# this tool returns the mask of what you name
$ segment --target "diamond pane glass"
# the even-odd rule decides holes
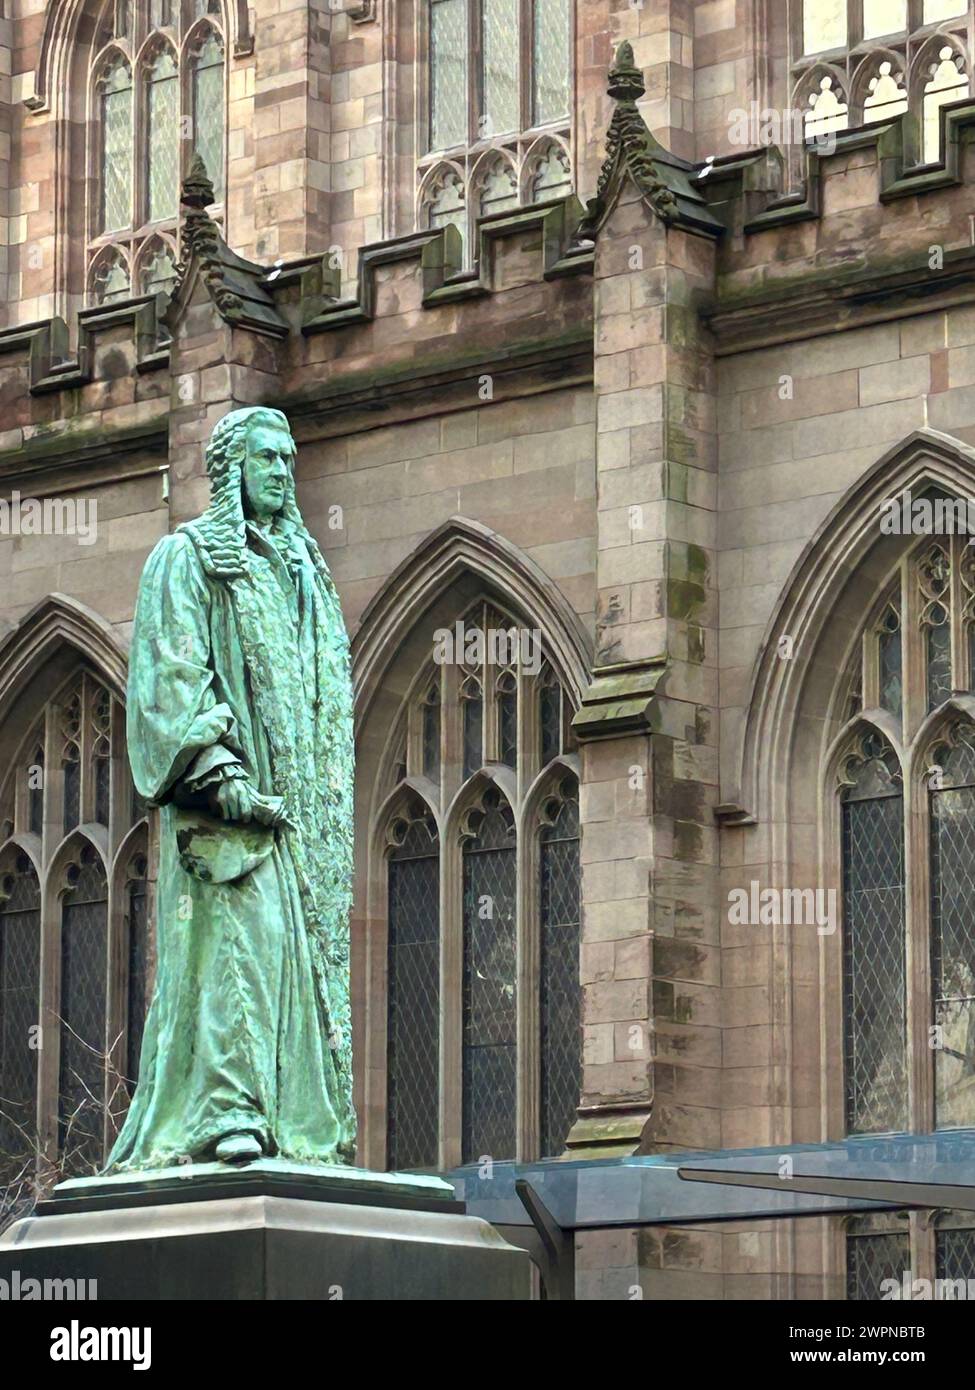
[[[473,1162],[486,1155],[499,1159],[514,1158],[516,1145],[516,856],[513,830],[501,806],[496,805],[486,813],[477,837],[465,845],[463,860],[464,945],[463,956],[463,1059],[462,1162]]]
[[[945,1301],[970,1298],[971,1281],[975,1280],[975,1228],[959,1229],[941,1229],[936,1232],[936,1279],[954,1284],[954,1288],[942,1286],[942,1297]],[[963,1281],[960,1287],[956,1281]]]
[[[445,149],[465,142],[468,134],[468,84],[467,67],[468,33],[467,0],[432,0],[430,11],[431,80],[430,87],[431,125],[430,149]]]
[[[0,1069],[0,1184],[13,1183],[29,1162],[36,1142],[37,1047],[32,1045],[39,1018],[40,952],[40,897],[37,877],[28,859],[20,857],[11,873],[0,876]]]
[[[75,1175],[94,1171],[103,1161],[104,1061],[106,1018],[107,885],[104,870],[96,857],[86,850],[87,863],[83,862],[73,887],[63,898],[61,929],[61,1027],[59,1093],[59,1152],[66,1172]]]
[[[907,28],[907,0],[863,0],[863,36],[868,39],[901,32]]]
[[[884,1281],[893,1280],[901,1287],[904,1272],[911,1269],[910,1242],[907,1231],[901,1232],[851,1236],[847,1237],[847,1299],[851,1301],[880,1301],[884,1295]]]
[[[401,844],[392,851],[388,867],[388,1025],[387,1062],[387,1165],[391,1170],[434,1167],[438,1158],[439,1019],[440,1015],[439,845],[431,823],[418,819],[412,823]]]
[[[152,66],[148,87],[148,142],[149,156],[148,179],[149,196],[148,217],[151,222],[175,217],[177,210],[178,188],[178,107],[179,103],[178,80],[174,61],[168,50],[160,53]]]
[[[540,125],[566,117],[569,109],[570,47],[571,14],[569,0],[534,0],[533,62],[533,124]]]
[[[950,697],[952,688],[950,630],[945,612],[945,619],[939,626],[927,627],[926,632],[927,687],[928,709],[934,709]]]
[[[118,62],[107,73],[102,85],[101,110],[102,128],[101,207],[101,231],[106,232],[117,231],[131,226],[132,156],[132,89],[129,68],[122,62]]]
[[[847,1122],[852,1133],[903,1129],[906,1122],[906,1035],[903,821],[901,795],[846,801],[843,807],[844,981]]]
[[[975,1122],[975,786],[933,792],[931,796],[931,902],[933,1022],[939,1031],[935,1034],[936,1122],[940,1127],[967,1125]]]
[[[222,201],[224,192],[224,59],[222,47],[214,36],[210,35],[194,59],[193,70],[193,103],[195,146],[202,158],[213,185],[216,202]]]
[[[581,1088],[582,1041],[579,960],[580,928],[579,802],[574,798],[564,801],[552,824],[542,828],[540,852],[541,908],[540,1009],[541,1035],[541,1157],[556,1156],[563,1151],[567,1135],[575,1119]]]
[[[130,881],[128,890],[128,998],[126,1053],[128,1090],[130,1095],[134,1090],[138,1076],[148,999],[148,940],[147,885],[144,876]]]
[[[519,105],[520,81],[519,0],[482,0],[483,89],[481,134],[487,136],[518,131],[521,125]]]

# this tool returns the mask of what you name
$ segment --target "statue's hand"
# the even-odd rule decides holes
[[[232,778],[223,781],[211,792],[211,799],[214,809],[225,821],[236,821],[246,824],[250,823],[254,808],[252,790],[245,778]]]

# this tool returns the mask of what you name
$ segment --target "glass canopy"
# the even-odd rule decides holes
[[[527,1182],[554,1222],[563,1230],[721,1222],[760,1218],[777,1219],[888,1208],[903,1203],[806,1194],[785,1186],[774,1191],[718,1183],[714,1178],[699,1182],[681,1181],[681,1168],[700,1162],[702,1174],[716,1163],[740,1162],[771,1165],[767,1171],[774,1172],[783,1150],[759,1149],[576,1161],[550,1160],[533,1163],[495,1162],[464,1167],[442,1174],[453,1186],[470,1213],[495,1225],[526,1226],[533,1224],[515,1186]],[[787,1152],[794,1157],[801,1151],[792,1147]]]
[[[683,1156],[679,1163],[679,1176],[691,1186],[713,1186],[714,1192],[727,1193],[734,1186],[753,1195],[815,1195],[832,1202],[844,1198],[857,1202],[877,1200],[896,1206],[936,1207],[959,1210],[975,1210],[975,1129],[957,1129],[928,1134],[857,1137],[834,1143],[794,1148],[731,1151]]]

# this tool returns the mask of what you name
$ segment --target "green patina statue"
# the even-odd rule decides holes
[[[128,691],[128,747],[135,784],[142,795],[162,808],[156,905],[158,964],[155,991],[145,1030],[138,1086],[105,1172],[138,1170],[206,1160],[245,1162],[264,1155],[315,1163],[352,1163],[356,1123],[352,1104],[348,926],[351,901],[353,764],[352,695],[348,640],[335,588],[317,545],[303,525],[294,491],[295,445],[283,413],[261,407],[231,411],[215,427],[206,455],[212,498],[208,511],[158,543],[143,572],[133,634]]]

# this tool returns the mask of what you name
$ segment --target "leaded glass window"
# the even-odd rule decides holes
[[[975,1279],[975,1230],[970,1225],[936,1230],[936,1279],[952,1287],[943,1289],[945,1301],[960,1299],[967,1300],[971,1298],[970,1290]]]
[[[801,14],[793,34],[793,109],[806,111],[805,137],[821,140],[846,128],[895,118],[909,111],[914,119],[905,126],[910,161],[933,162],[941,160],[941,107],[969,96],[971,90],[968,21],[969,7],[965,0],[860,0],[801,0]],[[927,26],[937,23],[940,29],[932,34]]]
[[[580,858],[578,790],[574,779],[564,779],[555,798],[546,807],[547,819],[540,832],[541,951],[540,955],[541,1087],[541,1156],[559,1156],[576,1116],[582,1078],[582,1038],[578,988],[580,940]]]
[[[900,613],[897,605],[893,603],[886,606],[881,621],[879,635],[880,681],[880,705],[894,715],[900,715],[902,708],[902,650]]]
[[[101,80],[101,119],[102,135],[100,232],[118,231],[130,225],[132,214],[132,83],[128,64],[117,58],[106,70]]]
[[[842,813],[843,859],[844,995],[847,1124],[850,1132],[863,1133],[903,1129],[906,1123],[906,967],[904,917],[903,799],[901,778],[892,750],[877,735],[863,735],[845,767]]]
[[[440,907],[439,838],[433,819],[423,806],[413,805],[410,819],[399,818],[392,828],[393,842],[388,859],[387,1164],[390,1169],[434,1168],[438,1160],[440,981]]]
[[[467,0],[432,0],[430,7],[430,63],[431,71],[430,94],[431,124],[430,142],[433,149],[446,149],[465,142],[468,129],[468,88],[467,75],[468,29]]]
[[[939,1127],[975,1124],[975,728],[955,728],[948,743],[935,750],[930,805],[931,831],[931,935],[936,1121]]]
[[[61,919],[60,1042],[58,1101],[58,1147],[65,1173],[77,1175],[98,1170],[104,1157],[106,1059],[107,945],[107,882],[104,867],[93,847],[85,845],[78,862],[68,867]]]
[[[427,152],[418,167],[418,218],[422,226],[436,227],[450,221],[461,231],[468,265],[478,256],[474,219],[527,202],[567,196],[573,183],[569,156],[572,58],[572,7],[569,0],[428,0],[429,64],[426,131],[418,134]],[[484,141],[500,151],[486,167],[482,152]]]
[[[210,31],[193,59],[193,114],[195,146],[202,158],[213,186],[217,203],[223,201],[224,187],[224,57],[223,46],[214,32]]]
[[[911,1270],[911,1253],[909,1232],[899,1231],[852,1233],[847,1237],[847,1299],[851,1301],[880,1301],[889,1290],[890,1284],[885,1288],[885,1281],[893,1280],[900,1289],[905,1271]]]
[[[41,1174],[92,1172],[102,1158],[108,1105],[117,1110],[105,1088],[124,1095],[125,1072],[137,1061],[147,990],[147,855],[144,849],[130,859],[128,872],[111,883],[107,866],[116,862],[122,843],[145,811],[135,796],[124,761],[124,711],[107,684],[84,665],[51,693],[46,689],[39,722],[32,725],[0,783],[0,1063],[0,1098],[8,1094],[19,1109],[34,1089],[38,1128],[31,1128],[30,1157]],[[35,1055],[28,1056],[14,1044],[44,1020],[54,1020],[60,1055],[54,1076],[38,1077]],[[11,1139],[0,1117],[0,1168]],[[117,974],[118,988],[109,990],[109,957]],[[52,966],[39,978],[41,949]]]
[[[411,693],[391,733],[380,787],[393,805],[384,827],[387,929],[387,1051],[366,1064],[387,1071],[385,1158],[388,1167],[425,1167],[437,1160],[448,1165],[489,1154],[497,1158],[562,1153],[580,1096],[580,1051],[578,759],[569,727],[571,698],[542,635],[489,598],[479,598],[434,632],[430,659],[406,681]],[[515,988],[519,955],[537,962],[531,989]],[[515,822],[522,817],[527,838],[524,865],[520,873]]]
[[[570,68],[571,16],[568,0],[535,0],[533,38],[533,92],[534,124],[539,125],[547,124],[568,115],[570,94],[569,79]]]
[[[37,1062],[39,1054],[40,920],[40,892],[36,871],[26,855],[17,853],[0,872],[0,1184],[14,1184],[20,1174],[31,1169],[37,1134]]]
[[[97,115],[91,129],[92,149],[87,160],[96,194],[88,218],[87,294],[91,303],[108,304],[140,294],[167,293],[174,281],[175,256],[170,245],[177,237],[179,184],[196,150],[201,154],[215,189],[216,221],[225,222],[226,174],[226,115],[225,48],[218,0],[133,0],[131,12],[121,17],[121,0],[108,0],[96,25],[91,57],[92,89]]]
[[[520,123],[520,87],[519,0],[482,0],[483,91],[481,133],[487,136],[517,131]]]
[[[170,219],[176,215],[178,194],[178,145],[179,94],[176,62],[170,50],[162,49],[154,60],[148,74],[148,220],[155,221]]]
[[[484,1155],[499,1159],[516,1157],[517,1038],[516,985],[516,849],[513,818],[510,808],[496,788],[486,791],[481,807],[469,816],[470,835],[463,847],[463,1102],[462,1161],[475,1163]]]

